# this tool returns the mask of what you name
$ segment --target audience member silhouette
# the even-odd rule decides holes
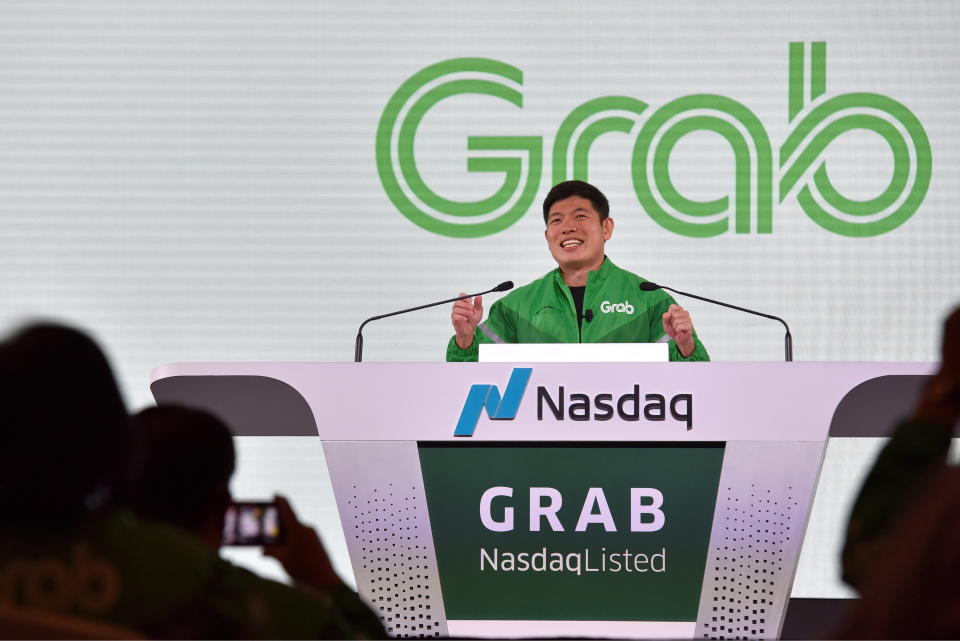
[[[291,522],[291,544],[278,554],[285,566],[302,568],[292,577],[303,586],[303,590],[268,581],[226,562],[194,536],[170,526],[147,523],[114,506],[124,461],[129,451],[131,430],[125,407],[106,359],[93,340],[76,330],[53,325],[27,327],[0,345],[0,608],[29,607],[121,625],[154,638],[360,638],[383,634],[382,627],[355,624],[357,612],[369,612],[356,595],[333,574],[315,531],[299,523],[287,505],[283,517]]]
[[[230,429],[215,416],[203,410],[167,405],[141,410],[133,419],[135,471],[130,475],[128,503],[132,511],[145,520],[171,524],[191,533],[211,549],[220,549],[225,511],[232,501],[229,486],[235,467],[235,451]],[[265,546],[264,553],[277,558],[290,576],[300,583],[329,590],[347,590],[334,570],[315,530],[299,522],[286,499],[278,496],[275,500],[285,537],[283,544]],[[342,599],[340,605],[340,615],[354,630],[365,631],[370,636],[384,636],[385,632],[379,620],[357,599]]]
[[[864,575],[885,559],[885,539],[899,516],[924,492],[927,484],[945,466],[954,428],[960,415],[960,308],[956,308],[944,323],[940,366],[938,372],[929,380],[912,415],[897,426],[869,472],[854,505],[849,521],[843,555],[843,579],[854,588],[860,589]]]
[[[862,591],[861,598],[829,638],[846,639],[960,639],[960,501],[960,469],[945,466],[914,500],[915,505],[898,519],[885,541],[883,558],[874,559],[875,565],[865,572],[860,584]]]
[[[122,472],[122,456],[128,445],[130,420],[108,363],[96,344],[86,336],[73,330],[48,325],[27,328],[3,344],[4,359],[0,380],[0,511],[3,528],[41,527],[47,529],[74,525],[86,518],[108,508]]]
[[[960,591],[960,557],[960,473],[946,462],[954,430],[960,415],[960,307],[947,318],[943,329],[941,366],[936,374],[930,378],[911,417],[898,425],[869,473],[851,512],[843,554],[844,580],[859,591],[863,597],[841,628],[832,635],[836,638],[960,638],[960,608],[956,607]]]
[[[231,503],[230,480],[235,468],[235,453],[232,434],[227,426],[214,416],[204,411],[176,406],[162,406],[144,409],[133,417],[134,448],[133,465],[130,474],[128,503],[131,510],[144,520],[164,522],[177,526],[195,535],[208,546],[215,549],[220,546],[226,510]]]

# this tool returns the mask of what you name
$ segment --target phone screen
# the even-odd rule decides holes
[[[223,545],[232,546],[258,546],[283,542],[276,505],[272,502],[252,501],[237,501],[229,506],[226,513],[222,541]]]

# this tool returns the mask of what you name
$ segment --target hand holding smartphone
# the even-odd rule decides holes
[[[227,509],[225,518],[222,542],[224,546],[259,546],[281,544],[284,538],[276,503],[272,501],[235,501]]]

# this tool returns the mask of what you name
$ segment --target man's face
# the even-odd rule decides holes
[[[588,199],[577,196],[572,196],[552,204],[548,214],[545,235],[551,253],[561,269],[566,272],[585,268],[590,269],[597,269],[603,261],[605,242],[612,236],[613,220],[608,218],[601,222],[599,214]]]

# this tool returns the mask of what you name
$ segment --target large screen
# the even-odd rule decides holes
[[[608,195],[615,227],[607,255],[619,265],[658,283],[784,317],[791,325],[797,361],[928,361],[936,359],[940,320],[960,299],[960,174],[960,117],[957,113],[960,8],[950,2],[554,2],[498,2],[122,1],[71,3],[24,0],[0,6],[0,321],[6,327],[38,315],[90,329],[110,351],[131,407],[150,404],[149,370],[162,363],[190,361],[349,361],[359,322],[373,315],[491,287],[502,281],[529,282],[555,267],[543,239],[542,198],[553,183],[570,178],[589,179]],[[784,330],[776,323],[681,297],[714,361],[780,360]],[[374,361],[441,361],[452,328],[445,307],[371,323],[365,330],[365,359]],[[829,453],[824,475],[851,491],[875,443]],[[833,573],[802,565],[795,589],[806,596],[843,594]],[[825,527],[818,549],[835,549],[837,532]],[[276,461],[260,449],[254,460]]]

